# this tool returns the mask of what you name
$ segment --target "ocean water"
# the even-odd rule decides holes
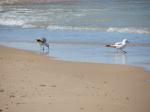
[[[3,45],[36,52],[56,58],[62,60],[74,61],[89,62],[98,63],[121,64],[126,64],[143,67],[148,70],[150,70],[150,5],[150,0],[93,0],[83,0],[76,2],[68,2],[40,4],[24,5],[10,5],[0,6],[0,45]],[[119,41],[125,38],[130,41],[130,45],[124,50],[128,52],[125,54],[121,53],[117,53],[115,49],[107,48],[104,47],[105,44],[112,43]],[[46,37],[50,44],[50,51],[43,53],[40,48],[34,40],[39,37]]]

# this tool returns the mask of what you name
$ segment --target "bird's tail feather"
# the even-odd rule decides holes
[[[111,47],[111,45],[105,45],[105,47]]]
[[[104,46],[107,47],[116,48],[116,46],[108,44]]]

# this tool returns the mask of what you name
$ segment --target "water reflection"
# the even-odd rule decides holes
[[[45,51],[41,50],[40,53],[40,54],[45,55],[49,55],[49,50]]]
[[[114,56],[114,63],[119,64],[127,64],[127,54],[121,53],[116,53]]]

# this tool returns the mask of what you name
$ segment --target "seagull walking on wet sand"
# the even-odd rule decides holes
[[[44,46],[48,48],[48,52],[49,50],[49,44],[47,42],[46,38],[43,37],[41,38],[36,39],[36,42],[39,43],[39,44],[42,48],[44,52],[45,49]]]
[[[119,50],[124,53],[128,53],[127,52],[123,50],[127,45],[129,42],[127,39],[123,39],[122,42],[117,42],[113,44],[109,44],[105,45],[105,47],[116,48],[117,50],[118,53],[118,49]]]

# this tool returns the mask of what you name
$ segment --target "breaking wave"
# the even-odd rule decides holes
[[[125,33],[129,33],[142,34],[150,34],[150,29],[146,28],[139,28],[141,29],[133,28],[121,28],[117,27],[119,28],[115,27],[111,27],[107,29],[107,32],[114,32]]]
[[[33,23],[29,23],[31,22],[29,20],[28,22],[20,19],[19,20],[7,18],[8,19],[1,18],[0,21],[0,25],[9,26],[19,26],[23,28],[47,28],[49,30],[67,30],[82,31],[100,31],[111,32],[126,33],[142,34],[150,34],[150,28],[142,28],[126,27],[107,27],[109,28],[105,27],[95,27],[79,26],[68,26],[50,25],[48,26],[44,24],[39,24],[39,22],[37,21]]]
[[[52,30],[75,30],[80,31],[87,30],[92,31],[101,30],[102,28],[86,27],[80,27],[66,26],[48,26],[47,29]]]
[[[18,20],[10,19],[0,19],[0,25],[13,26],[22,26],[22,25],[26,23],[22,20]]]
[[[146,28],[138,28],[140,29],[136,28],[132,28],[134,27],[130,28],[131,27],[128,28],[113,27],[106,28],[98,27],[79,27],[65,26],[48,26],[48,29],[51,30],[75,30],[80,31],[85,30],[89,31],[87,30],[92,31],[102,31],[111,32],[126,33],[142,34],[150,34],[150,29]]]

